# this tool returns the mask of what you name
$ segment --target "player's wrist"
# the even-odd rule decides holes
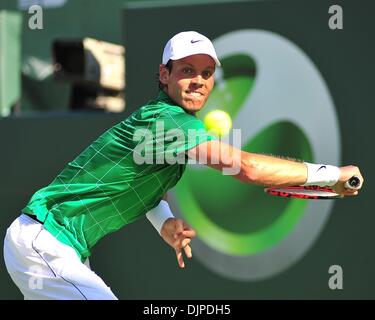
[[[322,164],[314,164],[305,162],[307,169],[307,181],[302,185],[305,186],[315,185],[323,187],[326,186],[331,186],[335,185],[338,181],[340,177],[340,168],[335,166]]]
[[[169,219],[174,217],[173,213],[172,213],[170,208],[168,202],[164,200],[161,200],[159,204],[159,205],[147,212],[146,216],[147,218],[158,232],[161,236],[161,231],[164,223]]]

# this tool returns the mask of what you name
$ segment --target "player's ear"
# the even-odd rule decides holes
[[[169,79],[169,70],[164,66],[166,65],[162,64],[159,67],[159,81],[164,84],[167,84]]]

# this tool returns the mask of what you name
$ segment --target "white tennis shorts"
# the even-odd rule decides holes
[[[6,268],[15,284],[16,284],[26,299],[35,299],[39,300],[46,299],[69,300],[118,300],[102,279],[92,271],[87,263],[82,263],[77,254],[73,248],[60,242],[39,223],[26,215],[22,214],[11,225],[7,231],[4,242],[4,257]]]

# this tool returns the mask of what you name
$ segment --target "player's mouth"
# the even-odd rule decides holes
[[[197,91],[193,91],[187,90],[189,91],[185,91],[187,95],[198,99],[202,98],[205,95],[202,93]]]

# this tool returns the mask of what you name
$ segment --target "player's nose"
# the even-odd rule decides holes
[[[191,79],[192,83],[196,84],[197,85],[202,85],[204,80],[202,76],[199,74],[197,75],[193,78]]]

